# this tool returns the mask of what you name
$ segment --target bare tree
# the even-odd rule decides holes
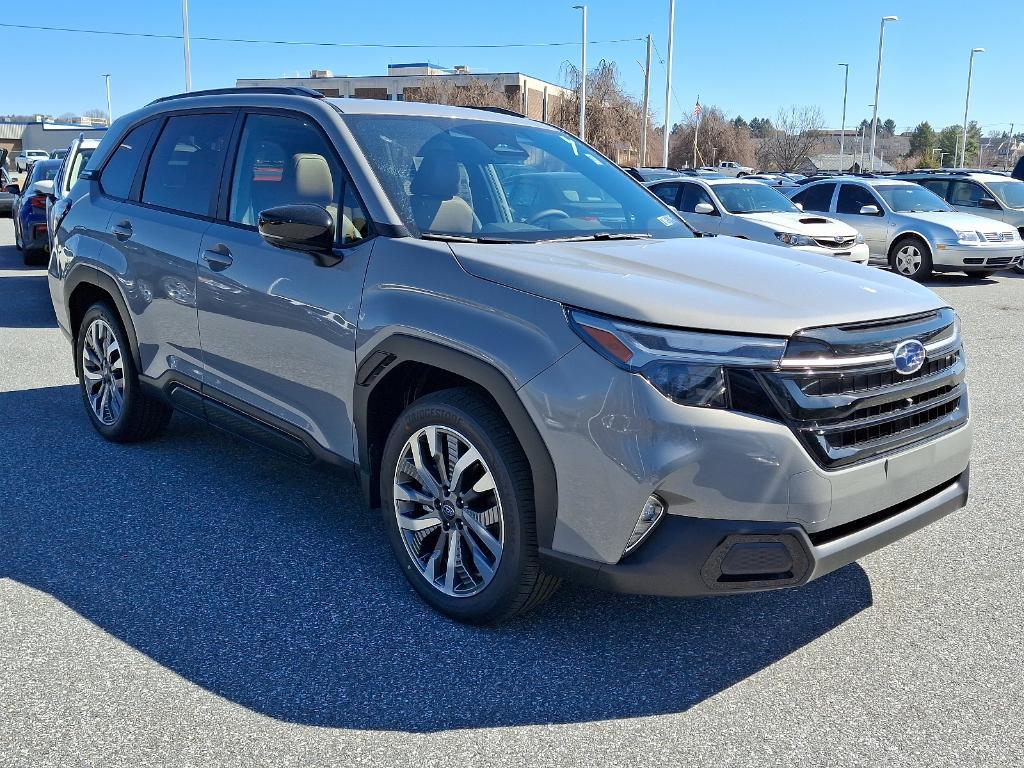
[[[750,129],[745,123],[727,120],[721,109],[715,106],[704,106],[699,122],[691,116],[674,126],[670,134],[669,166],[676,168],[693,165],[695,131],[697,139],[697,165],[708,165],[724,159],[751,166],[754,162],[754,152]]]
[[[84,112],[84,117],[106,119],[108,116],[106,110],[98,108],[92,108]]]
[[[498,80],[489,81],[481,78],[473,78],[460,84],[446,78],[428,77],[421,80],[418,86],[404,89],[404,99],[411,101],[470,107],[496,107],[520,111],[520,107],[515,96],[507,93]]]
[[[820,136],[824,126],[824,120],[819,107],[809,106],[793,106],[788,109],[780,109],[772,130],[761,143],[757,151],[757,163],[763,168],[791,172],[800,168],[820,143]]]

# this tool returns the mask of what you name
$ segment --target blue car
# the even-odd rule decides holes
[[[48,240],[46,210],[46,199],[52,192],[53,180],[62,164],[62,160],[41,160],[34,164],[24,189],[19,191],[13,205],[13,212],[16,247],[23,252],[23,261],[27,265],[39,260],[45,260],[48,249]]]

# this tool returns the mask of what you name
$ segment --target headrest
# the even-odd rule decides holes
[[[458,192],[460,176],[457,162],[453,154],[447,150],[428,155],[424,157],[411,183],[410,190],[411,195],[430,197],[446,200],[454,197]]]
[[[334,186],[330,167],[325,158],[318,154],[295,154],[292,159],[292,165],[295,183],[295,192],[300,199],[319,201],[326,203],[332,200],[334,195]]]

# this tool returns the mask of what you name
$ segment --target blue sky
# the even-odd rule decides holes
[[[879,118],[893,117],[901,130],[927,118],[935,128],[961,122],[970,48],[986,47],[976,59],[971,114],[986,131],[1024,127],[1024,108],[1016,90],[1020,80],[1019,33],[1024,27],[1023,0],[991,0],[979,7],[952,0],[791,0],[787,2],[677,0],[673,114],[691,110],[696,98],[745,117],[772,115],[783,105],[820,105],[828,124],[839,127],[843,74],[836,62],[850,63],[848,125],[870,116],[880,16],[899,15],[900,22],[888,24]],[[578,1],[520,0],[514,3],[479,0],[355,3],[340,0],[190,0],[191,35],[317,41],[400,44],[565,42],[579,39],[579,13],[571,8]],[[9,67],[0,113],[75,112],[105,107],[102,73],[111,72],[115,116],[165,94],[183,90],[182,41],[99,36],[0,28]],[[384,74],[388,63],[430,60],[444,65],[465,64],[476,72],[520,70],[556,82],[564,60],[578,61],[579,46],[493,49],[430,48],[395,50],[232,44],[192,40],[193,88],[231,86],[236,78],[304,74],[313,68],[328,68],[339,74]],[[69,0],[50,0],[43,6],[15,4],[2,22],[172,34],[181,34],[179,0],[85,3]],[[666,55],[667,0],[589,0],[590,40],[641,38],[650,31],[662,56]],[[642,90],[643,42],[591,44],[590,61],[606,58],[616,62],[628,87],[639,96]],[[655,58],[651,102],[660,116],[664,101],[664,69]]]

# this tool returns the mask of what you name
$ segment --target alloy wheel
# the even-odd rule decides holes
[[[492,472],[478,449],[465,437],[451,428],[440,426],[427,426],[417,430],[403,446],[395,471],[393,497],[399,532],[409,556],[423,578],[437,590],[450,597],[467,597],[479,593],[493,580],[502,556],[505,534],[502,507]]]
[[[115,334],[110,325],[102,318],[96,318],[89,325],[85,331],[82,350],[82,364],[83,384],[88,401],[93,413],[102,424],[108,426],[115,424],[119,418],[124,408],[124,368],[122,354]]]
[[[923,259],[920,249],[916,245],[907,244],[896,253],[895,264],[898,272],[906,276],[913,275],[920,269]]]

